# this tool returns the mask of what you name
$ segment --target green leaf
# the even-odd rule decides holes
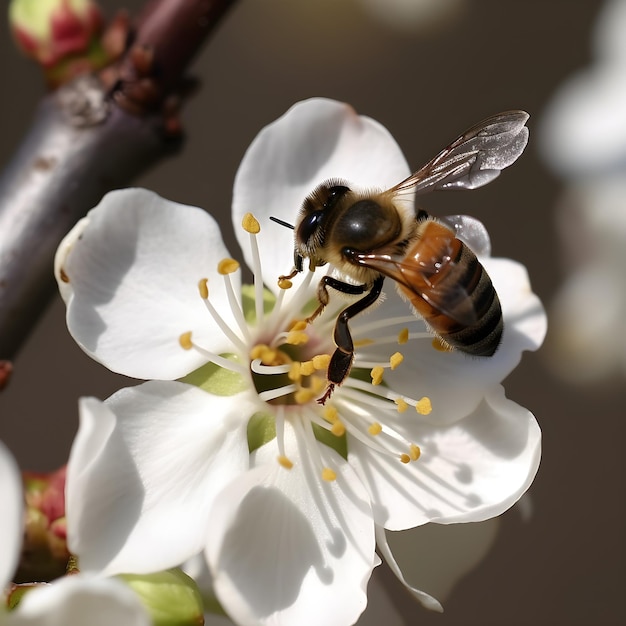
[[[319,442],[324,444],[333,449],[345,459],[347,460],[347,456],[348,452],[347,447],[347,439],[345,434],[341,436],[336,436],[329,430],[315,423],[312,425],[315,437]]]

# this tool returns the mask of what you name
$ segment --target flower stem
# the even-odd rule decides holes
[[[111,189],[127,186],[134,178],[157,161],[182,148],[182,134],[176,110],[172,108],[172,98],[179,95],[188,63],[235,0],[154,0],[147,4],[128,38],[132,43],[115,66],[109,66],[98,76],[83,76],[44,98],[36,113],[32,127],[0,178],[0,359],[12,359],[37,320],[54,291],[53,260],[56,248],[69,229]]]

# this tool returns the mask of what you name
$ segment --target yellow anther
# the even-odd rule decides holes
[[[222,275],[226,275],[234,272],[238,270],[240,266],[239,262],[234,259],[230,258],[225,258],[220,261],[217,268],[218,272]]]
[[[198,285],[198,290],[202,299],[207,300],[209,296],[208,283],[208,278],[204,278],[199,280]]]
[[[292,469],[293,465],[293,462],[285,456],[280,454],[277,458],[278,463],[284,468],[287,469]]]
[[[245,231],[252,234],[258,234],[260,231],[260,225],[258,221],[253,214],[248,212],[244,216],[242,220],[242,226]]]
[[[379,422],[374,422],[368,427],[368,431],[370,435],[376,436],[382,432],[382,426]]]
[[[330,482],[335,481],[337,477],[336,472],[331,469],[332,468],[325,467],[322,471],[322,476],[323,480]]]
[[[328,354],[321,354],[313,357],[312,361],[313,365],[316,370],[326,370],[330,362],[331,356]]]
[[[432,345],[434,349],[443,352],[452,352],[453,348],[449,344],[439,337],[435,337],[432,341]]]
[[[291,364],[290,369],[288,373],[288,377],[290,380],[295,382],[300,380],[301,374],[301,362],[296,361]]]
[[[344,435],[346,431],[345,425],[340,421],[338,420],[332,424],[331,430],[332,434],[338,437],[340,437]]]
[[[330,423],[334,423],[338,418],[338,412],[335,407],[330,405],[326,405],[323,411],[323,415],[324,419]]]
[[[409,455],[407,454],[401,454],[400,457],[400,461],[405,464],[406,464],[410,463],[411,459]]]
[[[289,329],[291,331],[302,331],[306,329],[307,327],[307,322],[304,320],[295,320]]]
[[[302,376],[309,376],[314,373],[315,369],[312,361],[304,361],[306,362],[301,362],[301,372]]]
[[[323,378],[319,376],[314,376],[310,378],[309,377],[310,387],[315,394],[319,393],[327,386],[327,381],[325,377]]]
[[[294,394],[294,398],[297,404],[305,404],[309,402],[314,398],[315,394],[311,389],[307,388],[299,388]]]
[[[418,401],[415,407],[418,414],[424,415],[429,415],[432,411],[432,406],[430,398],[425,396]]]
[[[392,370],[394,370],[401,364],[404,359],[403,355],[399,352],[395,352],[390,358],[390,366]]]
[[[59,273],[59,277],[63,283],[69,283],[70,279],[63,267],[61,267]]]
[[[408,404],[402,397],[399,397],[394,400],[397,406],[397,411],[400,413],[404,413],[407,409],[409,405]]]
[[[192,335],[191,331],[184,333],[180,335],[179,339],[179,343],[184,350],[189,350],[194,346],[191,339]]]
[[[416,461],[420,458],[421,454],[421,449],[415,444],[411,444],[410,448],[410,452],[409,455],[412,461]]]
[[[304,332],[300,331],[292,331],[287,334],[286,343],[293,345],[301,345],[307,343],[310,337]]]
[[[383,379],[384,369],[382,366],[377,366],[372,369],[370,374],[372,379],[372,385],[380,385]]]
[[[375,343],[374,340],[366,338],[361,338],[363,339],[355,340],[354,342],[354,346],[358,348],[363,347],[365,347],[371,345]]]
[[[409,332],[408,328],[404,328],[399,332],[398,336],[398,340],[397,340],[399,345],[402,345],[407,343],[409,339]]]
[[[278,280],[278,284],[279,288],[285,290],[290,289],[293,285],[292,281],[288,279],[284,278],[279,278]]]
[[[270,347],[265,344],[255,344],[250,351],[250,360],[260,359],[265,352]]]

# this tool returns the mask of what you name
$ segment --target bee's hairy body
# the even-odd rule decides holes
[[[309,260],[309,270],[330,263],[354,283],[331,276],[323,277],[318,286],[319,307],[307,320],[311,322],[322,312],[329,301],[328,288],[362,297],[339,313],[335,326],[334,338],[337,348],[331,358],[327,376],[329,385],[319,401],[323,405],[349,374],[354,358],[354,347],[348,325],[349,320],[372,305],[380,298],[385,276],[394,280],[400,293],[440,339],[442,344],[477,357],[490,357],[497,351],[503,332],[503,320],[500,302],[490,278],[474,252],[457,234],[468,236],[479,247],[488,247],[487,231],[472,235],[473,227],[466,216],[457,216],[452,226],[432,218],[423,210],[407,204],[406,193],[423,194],[439,189],[473,189],[488,183],[520,156],[527,142],[529,130],[524,126],[529,115],[522,111],[511,111],[494,115],[466,131],[418,171],[388,190],[353,190],[346,181],[334,179],[323,183],[305,199],[295,225],[294,270],[284,280],[303,270],[304,258]]]

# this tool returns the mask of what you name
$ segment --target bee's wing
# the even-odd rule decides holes
[[[490,256],[491,252],[491,244],[489,235],[484,225],[478,219],[465,215],[452,215],[436,218],[441,222],[451,228],[455,233],[456,237],[460,239],[478,256]]]
[[[464,286],[455,281],[431,282],[430,277],[440,271],[439,262],[434,259],[420,258],[418,262],[404,258],[400,256],[390,255],[355,253],[352,258],[360,265],[371,268],[392,279],[401,285],[408,291],[426,302],[435,309],[448,317],[465,326],[470,326],[476,323],[477,316],[472,299]],[[454,264],[452,260],[448,259],[447,263]]]
[[[525,112],[515,110],[497,114],[475,125],[460,136],[423,167],[390,190],[393,194],[415,189],[416,194],[422,194],[441,189],[474,189],[489,183],[499,175],[501,170],[509,166],[521,155],[528,141],[528,128],[524,125],[530,116]]]

